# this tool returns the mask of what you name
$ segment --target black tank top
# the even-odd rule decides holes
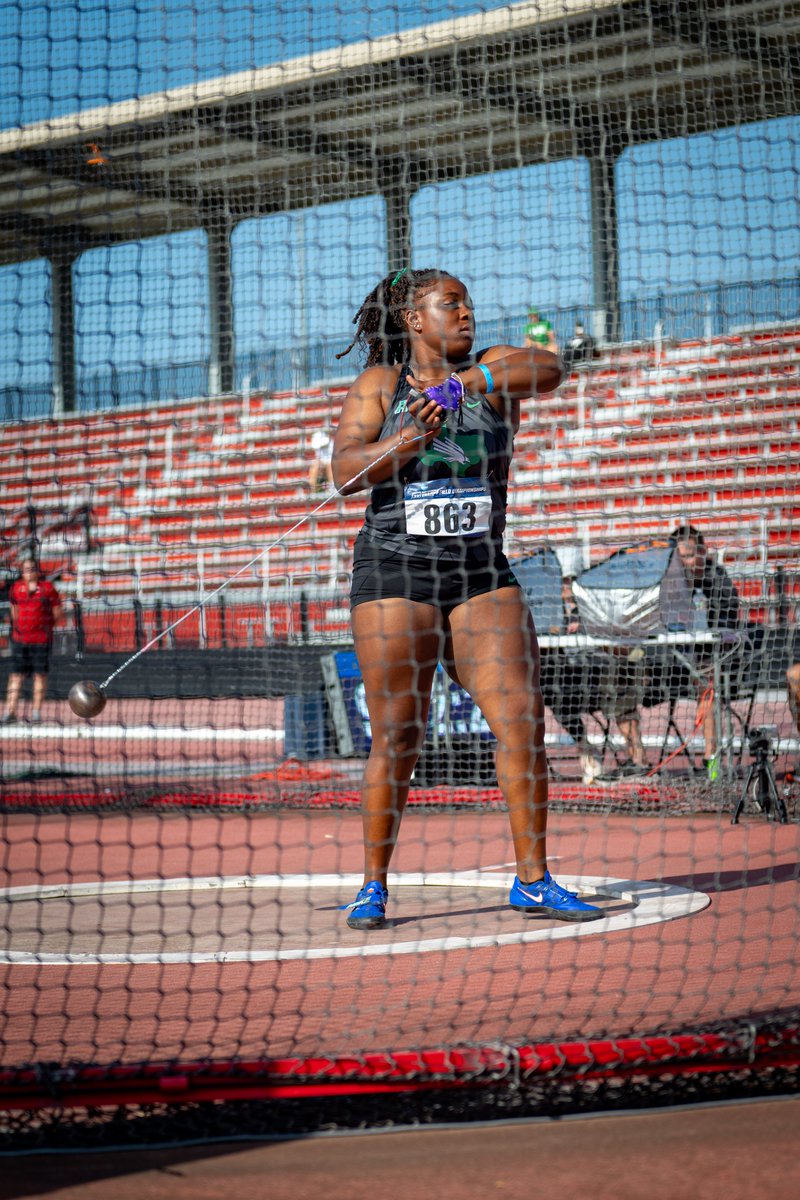
[[[373,487],[362,533],[370,542],[401,553],[434,557],[445,549],[464,545],[501,547],[506,517],[508,475],[513,449],[513,430],[483,396],[466,394],[458,411],[448,413],[443,429],[421,454],[403,465],[392,478]],[[406,411],[410,386],[407,380],[408,366],[402,367],[389,409],[379,435],[380,440],[402,429],[415,429]]]

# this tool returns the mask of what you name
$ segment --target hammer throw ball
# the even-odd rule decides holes
[[[96,683],[87,680],[75,683],[69,692],[68,701],[71,710],[79,717],[90,719],[98,715],[106,705],[106,697],[103,691]]]
[[[465,387],[459,376],[454,373],[449,376],[442,384],[429,387],[423,393],[429,400],[433,400],[443,408],[447,410],[457,411],[462,403],[465,393]]]

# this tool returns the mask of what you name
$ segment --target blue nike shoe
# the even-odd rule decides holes
[[[543,880],[531,884],[523,883],[516,876],[510,892],[509,901],[512,908],[525,914],[525,916],[576,922],[598,919],[604,915],[602,910],[579,899],[576,893],[571,892],[557,884],[547,870]]]
[[[341,908],[349,911],[346,923],[351,929],[374,929],[384,927],[386,923],[385,910],[388,894],[387,890],[379,881],[375,880],[365,884],[358,893],[355,900]]]

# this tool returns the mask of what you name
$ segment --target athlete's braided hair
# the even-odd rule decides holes
[[[449,277],[447,272],[436,269],[414,270],[407,268],[381,280],[365,299],[353,319],[356,330],[354,338],[345,350],[335,356],[338,360],[345,356],[357,343],[361,349],[365,367],[408,362],[410,355],[410,345],[404,315],[419,295],[440,279]]]

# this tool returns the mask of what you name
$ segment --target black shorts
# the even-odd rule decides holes
[[[519,585],[507,559],[501,550],[483,543],[471,548],[468,542],[444,548],[434,558],[424,555],[409,555],[385,549],[359,536],[356,543],[350,596],[351,608],[366,602],[390,598],[400,598],[437,607],[446,614],[473,597],[505,587]]]
[[[36,674],[47,675],[49,668],[50,644],[27,644],[12,640],[12,673],[24,675]]]

